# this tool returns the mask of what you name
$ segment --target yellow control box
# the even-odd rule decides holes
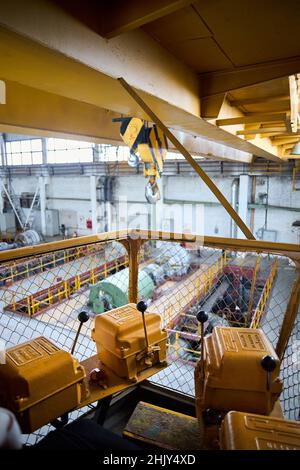
[[[300,422],[268,417],[252,414],[246,414],[234,411],[230,411],[225,417],[222,423],[220,434],[220,447],[224,450],[300,450]]]
[[[261,330],[245,328],[215,327],[211,335],[204,338],[204,378],[202,373],[201,360],[197,365],[195,373],[196,408],[199,415],[203,409],[214,409],[227,411],[232,410],[243,411],[269,415],[282,390],[282,383],[279,377],[280,369],[280,362],[275,352],[267,338]],[[269,392],[267,388],[267,374],[261,364],[261,359],[267,355],[273,356],[275,360],[275,367],[269,376]]]
[[[97,316],[95,320],[95,327],[92,333],[92,337],[97,346],[97,352],[101,361],[120,377],[136,380],[138,372],[142,371],[152,365],[165,362],[166,358],[166,342],[167,332],[161,329],[161,319],[159,314],[145,312],[145,320],[149,344],[149,348],[158,348],[151,353],[146,354],[147,347],[145,337],[142,315],[137,309],[135,304],[129,304],[122,307],[118,308]]]
[[[39,337],[35,339],[7,350],[6,355],[6,363],[0,366],[0,406],[10,409],[15,414],[24,433],[30,433],[59,417],[65,413],[77,407],[88,394],[86,386],[84,382],[85,374],[84,368],[67,352],[61,349],[44,337]]]

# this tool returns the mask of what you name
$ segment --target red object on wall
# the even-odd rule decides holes
[[[92,220],[91,219],[87,219],[86,222],[86,228],[91,229],[92,229]]]

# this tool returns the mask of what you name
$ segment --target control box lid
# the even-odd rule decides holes
[[[44,337],[39,337],[32,340],[14,347],[10,348],[6,351],[5,364],[0,365],[0,406],[5,406],[17,412],[23,411],[64,389],[73,385],[83,380],[85,376],[85,372],[83,368],[76,359],[72,357],[70,353],[61,349]]]
[[[287,420],[266,416],[230,411],[225,417],[221,427],[220,436],[221,449],[232,450],[300,450],[300,422]]]
[[[206,372],[210,386],[216,385],[225,388],[252,390],[266,390],[266,373],[261,364],[263,357],[267,355],[274,357],[276,364],[275,368],[270,374],[270,379],[271,383],[276,380],[280,373],[280,361],[268,339],[264,333],[259,329],[224,327],[214,327],[212,334],[205,338],[205,350]],[[273,386],[278,387],[282,387],[278,380]]]
[[[118,356],[123,357],[140,351],[146,346],[142,314],[137,310],[136,305],[132,303],[112,310],[103,314],[99,315],[95,318],[95,327],[92,333],[93,339],[101,346],[110,351]],[[146,311],[144,315],[147,331],[148,340],[150,345],[155,344],[165,338],[166,334],[162,334],[161,327],[161,318],[159,314],[153,313]]]

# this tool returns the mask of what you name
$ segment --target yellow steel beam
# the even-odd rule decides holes
[[[219,114],[223,104],[226,97],[226,93],[222,93],[220,94],[202,98],[201,101],[201,117],[205,118],[206,119],[215,119],[217,118]]]
[[[251,114],[250,116],[242,116],[234,118],[224,119],[218,119],[215,123],[219,126],[225,126],[243,124],[253,123],[270,122],[279,122],[284,121],[285,123],[286,117],[286,113],[259,113],[255,114]]]
[[[153,0],[149,1],[131,0],[111,0],[106,3],[104,11],[105,19],[103,23],[103,30],[102,34],[107,38],[111,38],[140,27],[146,24],[176,11],[192,3],[192,0]]]
[[[272,144],[275,145],[281,145],[286,144],[291,142],[296,143],[300,138],[299,134],[295,136],[293,135],[289,136],[283,136],[277,137],[275,135],[272,139]]]
[[[279,127],[271,127],[269,128],[263,128],[249,129],[245,129],[240,131],[236,131],[236,135],[242,135],[261,134],[270,134],[277,133],[282,134],[283,132],[283,128]]]
[[[289,95],[272,95],[274,96],[257,97],[238,99],[236,100],[234,99],[230,101],[231,106],[235,106],[236,107],[249,105],[254,104],[270,103],[270,102],[274,103],[281,102],[287,102],[291,101]]]
[[[120,89],[115,78],[123,74],[130,85],[142,90],[142,95],[170,128],[175,128],[192,136],[201,136],[260,157],[276,161],[280,160],[272,146],[256,140],[255,145],[237,137],[234,132],[228,132],[200,118],[201,114],[201,106],[199,92],[199,80],[197,74],[178,60],[140,29],[132,31],[108,41],[95,33],[93,27],[88,27],[61,8],[56,3],[45,0],[28,0],[25,7],[24,0],[11,0],[1,4],[0,51],[0,79],[13,81],[17,78],[18,82],[28,86],[107,109],[125,115],[145,117],[132,100]]]
[[[101,142],[110,143],[117,143],[121,142],[118,126],[112,123],[112,119],[120,115],[106,109],[100,108],[90,104],[70,99],[53,93],[49,93],[11,81],[6,81],[6,104],[0,107],[0,130],[5,131],[10,127],[19,128],[23,134],[30,134],[35,130],[34,134],[62,137],[69,136],[70,138],[85,139]]]
[[[6,81],[7,97],[6,106],[0,106],[0,132],[15,133],[53,137],[68,138],[93,141],[91,142],[119,145],[123,143],[119,133],[119,125],[112,122],[112,119],[120,115],[102,108],[58,95],[22,85],[16,82]],[[224,158],[224,152],[216,146],[211,146],[210,152],[207,151],[207,146],[203,139],[182,132],[174,131],[177,138],[193,155],[204,156],[209,159],[235,161],[250,163],[252,158],[251,154],[227,151]],[[170,151],[174,151],[174,147],[170,145]]]
[[[219,72],[210,72],[201,74],[200,76],[201,96],[204,97],[230,91],[252,85],[278,78],[290,75],[294,73],[298,73],[300,69],[300,56],[296,56],[294,57],[247,66],[236,67],[232,70],[227,70]]]
[[[189,163],[200,177],[213,193],[240,229],[248,239],[255,239],[255,238],[244,222],[239,216],[218,188],[201,167],[196,162],[186,149],[176,138],[157,116],[142,99],[123,78],[119,78],[119,80],[122,85],[130,95],[141,107],[150,118],[162,131]]]

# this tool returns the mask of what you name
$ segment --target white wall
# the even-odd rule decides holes
[[[194,231],[197,203],[201,209],[204,203],[204,234],[211,235],[230,237],[230,218],[223,207],[219,205],[215,197],[197,176],[164,176],[162,180],[162,192],[166,201],[178,201],[173,204],[164,204],[157,213],[157,227],[165,229],[171,224],[178,231],[180,223],[185,231]],[[59,224],[65,224],[70,231],[77,230],[79,235],[90,234],[94,231],[86,228],[86,220],[92,217],[90,198],[90,181],[88,176],[71,176],[50,176],[46,187],[47,201],[46,209],[57,209],[59,213]],[[295,207],[297,211],[268,207],[267,229],[276,231],[276,240],[282,242],[299,243],[299,236],[297,231],[293,231],[292,224],[295,220],[300,220],[300,192],[292,192],[292,183],[291,178],[283,177],[269,177],[269,206]],[[115,202],[110,209],[112,213],[112,230],[117,226],[117,209],[119,199],[128,199],[128,207],[123,206],[125,202],[121,202],[119,218],[119,228],[125,227],[129,221],[130,228],[138,225],[142,228],[146,228],[148,224],[148,213],[152,208],[145,201],[144,196],[146,180],[142,175],[122,176],[117,178],[114,190],[114,198]],[[34,192],[39,178],[29,176],[24,178],[13,177],[13,186],[17,194],[24,192]],[[234,177],[221,176],[212,179],[229,201],[231,200],[231,187]],[[265,225],[265,207],[255,208],[254,219],[254,235],[257,236],[257,231]],[[259,201],[258,194],[267,192],[267,177],[257,177],[255,200]],[[98,213],[99,219],[103,210],[99,205]],[[136,213],[140,213],[140,218],[133,220]],[[247,215],[250,221],[250,208]]]

